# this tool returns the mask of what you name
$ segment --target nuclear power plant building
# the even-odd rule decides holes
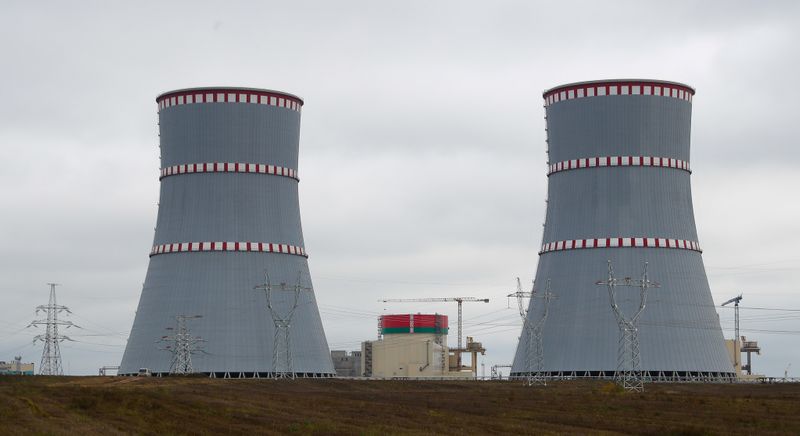
[[[645,262],[652,287],[646,288],[646,304],[637,322],[639,368],[646,378],[668,380],[718,379],[732,377],[734,371],[728,355],[704,268],[694,217],[691,191],[690,132],[694,89],[684,84],[655,80],[613,80],[566,84],[544,92],[548,162],[547,211],[531,303],[526,322],[535,325],[546,309],[541,297],[550,281],[549,314],[541,329],[541,365],[532,368],[530,330],[523,329],[512,368],[512,375],[525,376],[539,370],[544,376],[613,377],[619,371],[620,329],[611,304],[608,286],[609,260],[617,281],[616,300],[620,313],[631,317],[641,306],[642,287],[624,285],[642,282]]]
[[[309,272],[298,203],[298,155],[302,99],[284,92],[244,88],[195,88],[168,92],[157,97],[161,156],[159,209],[150,260],[135,319],[118,373],[135,375],[142,367],[162,376],[174,371],[178,355],[175,346],[191,347],[191,371],[218,377],[264,377],[281,373],[301,377],[329,377],[335,374],[322,325]]]

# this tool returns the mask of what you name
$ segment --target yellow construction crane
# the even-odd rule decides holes
[[[488,303],[490,299],[486,298],[483,299],[474,297],[445,297],[443,298],[423,298],[401,299],[383,299],[378,301],[381,302],[453,302],[454,301],[458,303],[458,321],[457,325],[458,331],[458,345],[457,360],[458,368],[461,369],[461,354],[464,350],[462,342],[462,303],[467,302],[479,302]]]

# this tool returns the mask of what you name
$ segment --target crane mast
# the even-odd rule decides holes
[[[736,297],[732,298],[721,304],[721,307],[725,306],[731,303],[734,303],[735,319],[735,333],[733,345],[734,349],[734,369],[740,372],[741,368],[740,355],[741,351],[740,342],[739,314],[739,303],[743,298],[741,294]]]

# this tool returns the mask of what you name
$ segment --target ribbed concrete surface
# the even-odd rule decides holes
[[[254,291],[253,286],[263,282],[265,268],[269,271],[273,285],[295,286],[300,274],[304,288],[312,286],[306,258],[298,255],[248,252],[162,253],[151,258],[134,323],[119,373],[131,373],[146,367],[155,372],[168,372],[171,354],[160,349],[156,341],[169,332],[164,328],[174,326],[176,314],[203,315],[201,319],[189,321],[190,332],[205,339],[204,351],[193,356],[193,365],[199,372],[271,372],[274,328],[263,291]],[[238,173],[176,174],[161,180],[160,202],[154,244],[213,241],[281,243],[304,247],[298,200],[298,180],[278,175]],[[228,103],[202,103],[168,107],[160,111],[161,166],[211,162],[233,162],[276,165],[297,170],[299,140],[300,112],[276,106],[232,102]],[[313,291],[304,291],[292,322],[291,341],[294,372],[322,375],[335,374]],[[287,313],[293,302],[292,292],[276,292],[277,307]]]
[[[619,333],[606,288],[594,283],[607,277],[607,261],[611,260],[618,278],[640,278],[644,262],[649,262],[649,278],[662,286],[649,291],[648,303],[639,323],[642,371],[734,372],[726,352],[700,252],[679,249],[627,247],[571,250],[540,254],[536,276],[537,290],[543,291],[547,280],[551,279],[551,291],[558,296],[551,303],[543,334],[543,371],[616,371]],[[548,205],[542,243],[580,238],[637,237],[671,238],[698,241],[693,211],[689,171],[673,168],[620,166],[576,169],[551,174],[548,181]],[[680,99],[649,95],[608,95],[557,102],[546,107],[550,162],[602,156],[652,156],[690,160],[691,102]],[[639,288],[618,287],[617,298],[624,313],[633,314],[639,302]],[[523,330],[511,373],[526,373],[526,334]],[[534,325],[542,315],[542,300],[534,299],[528,318]]]

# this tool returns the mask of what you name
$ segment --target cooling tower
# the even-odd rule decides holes
[[[220,377],[262,377],[275,374],[276,349],[284,348],[278,357],[282,363],[288,354],[291,359],[290,370],[295,376],[324,377],[335,375],[311,283],[301,225],[298,198],[298,153],[302,100],[290,94],[269,90],[238,88],[197,88],[168,92],[157,97],[161,150],[160,195],[156,230],[143,290],[119,373],[132,374],[145,367],[158,374],[169,373],[177,342],[168,350],[159,338],[175,335],[176,316],[201,316],[186,322],[189,335],[202,338],[191,357],[194,371]],[[269,275],[272,311],[268,308],[266,287],[253,288],[266,283],[265,272]],[[275,318],[287,324],[288,337],[284,339]]]
[[[647,290],[647,303],[638,322],[641,370],[650,380],[719,379],[733,375],[704,268],[693,213],[690,180],[690,127],[694,88],[678,83],[650,80],[611,80],[563,85],[544,92],[548,156],[548,191],[546,216],[534,288],[540,296],[549,279],[554,297],[549,304],[549,312],[541,331],[541,368],[531,368],[529,330],[523,329],[511,373],[520,376],[535,372],[546,377],[614,377],[617,371],[620,330],[611,307],[608,287],[596,283],[608,279],[608,260],[621,284],[627,276],[633,281],[641,279],[645,261],[648,265],[649,279],[661,286]],[[617,286],[615,295],[622,313],[632,316],[640,304],[640,288]],[[526,322],[534,326],[544,313],[543,299],[533,297]]]

